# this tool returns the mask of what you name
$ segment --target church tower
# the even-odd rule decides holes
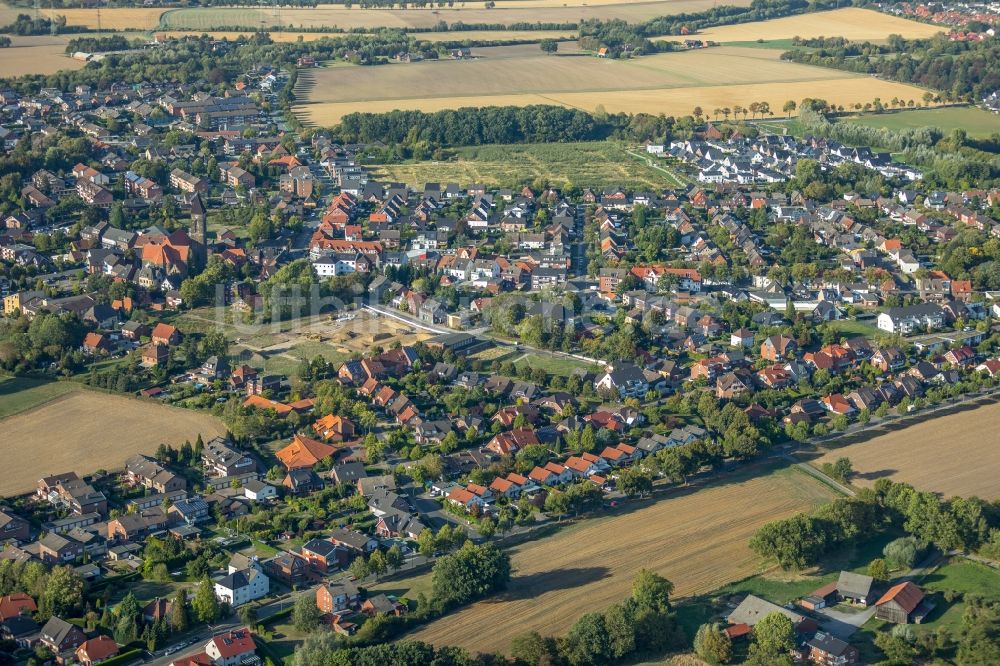
[[[191,221],[190,236],[193,242],[192,251],[199,269],[205,268],[207,260],[207,228],[206,211],[199,193],[195,192],[189,200]]]

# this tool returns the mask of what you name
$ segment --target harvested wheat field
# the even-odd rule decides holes
[[[884,477],[908,483],[922,490],[937,492],[944,496],[977,496],[987,500],[1000,499],[1000,438],[995,434],[1000,420],[1000,403],[944,416],[937,416],[894,432],[838,448],[826,449],[824,455],[812,462],[818,466],[844,456],[849,457],[857,474],[851,484],[867,486]]]
[[[831,11],[792,16],[763,21],[708,28],[695,34],[696,38],[720,43],[762,40],[782,40],[796,37],[809,38],[822,37],[842,37],[853,40],[885,41],[890,34],[897,34],[907,38],[925,38],[942,31],[941,27],[897,17],[872,10],[856,8],[845,8]],[[661,38],[675,41],[682,41],[692,36],[669,36]]]
[[[546,56],[530,45],[474,49],[475,60],[398,64],[377,68],[336,68],[312,70],[313,82],[297,112],[305,121],[318,125],[333,125],[344,115],[357,111],[380,112],[403,108],[430,111],[471,106],[553,104],[593,111],[599,106],[610,112],[687,115],[698,105],[711,114],[713,108],[767,101],[777,114],[786,101],[819,96],[839,106],[870,101],[876,97],[920,100],[923,89],[855,74],[780,60],[778,51],[739,47],[724,47],[653,55],[629,60],[606,60],[575,53],[573,43],[565,43],[565,55]]]
[[[576,23],[583,19],[605,19],[620,18],[629,22],[639,22],[659,16],[710,9],[717,3],[713,0],[672,0],[656,2],[614,2],[610,4],[587,4],[558,3],[553,0],[544,0],[540,2],[500,3],[488,10],[476,2],[441,8],[371,9],[330,5],[311,8],[253,9],[243,8],[188,8],[171,10],[163,16],[163,28],[182,30],[210,30],[214,28],[244,28],[251,29],[279,25],[292,29],[334,27],[346,29],[387,27],[392,28],[433,28],[442,21],[450,24],[461,22],[468,24],[563,23]],[[749,6],[750,0],[727,0],[727,5]],[[74,10],[89,13],[95,10]]]
[[[160,16],[165,12],[163,8],[130,7],[118,8],[106,8],[100,9],[99,18],[97,9],[76,8],[41,9],[42,14],[48,17],[60,15],[66,17],[66,24],[70,26],[83,26],[94,29],[111,30],[152,30],[160,23]]]
[[[65,49],[69,38],[62,36],[11,36],[12,44],[9,48],[0,49],[0,77],[13,77],[34,74],[48,75],[66,69],[79,69],[86,65],[83,61],[75,60],[65,54]]]
[[[225,433],[226,429],[219,420],[209,414],[81,389],[46,403],[38,408],[20,413],[0,421],[3,433],[0,444],[5,470],[0,476],[0,496],[29,491],[41,476],[73,470],[81,474],[121,467],[126,458],[137,453],[153,453],[161,442],[177,446],[189,439],[193,442],[200,433],[205,440]]]
[[[555,535],[512,548],[514,575],[508,590],[497,597],[474,604],[420,628],[408,637],[441,645],[458,645],[475,652],[508,651],[512,636],[535,629],[544,635],[562,635],[584,613],[600,610],[628,596],[633,576],[642,568],[652,569],[674,582],[676,598],[707,592],[760,571],[763,563],[747,546],[753,531],[763,523],[813,508],[832,497],[832,491],[804,473],[789,468],[722,483],[664,500],[612,517],[586,520]]]

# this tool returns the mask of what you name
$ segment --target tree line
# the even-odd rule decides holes
[[[954,497],[944,501],[931,492],[917,490],[908,484],[879,479],[872,489],[863,490],[857,497],[839,498],[820,507],[811,513],[803,513],[784,519],[767,523],[756,531],[750,542],[751,548],[761,556],[774,558],[784,569],[799,569],[819,563],[823,557],[849,543],[865,541],[891,528],[902,529],[921,543],[934,543],[944,550],[976,550],[991,540],[991,529],[1000,526],[1000,508],[977,498]]]
[[[876,75],[883,78],[942,91],[948,99],[975,101],[1000,88],[1000,69],[995,65],[1000,59],[1000,45],[993,38],[978,42],[950,41],[946,36],[909,40],[893,35],[886,46],[871,44],[832,43],[817,49],[795,48],[783,54],[781,58],[796,62]]]

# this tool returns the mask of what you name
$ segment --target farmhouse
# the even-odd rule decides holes
[[[858,663],[859,653],[857,649],[848,643],[828,633],[818,631],[813,638],[805,643],[808,650],[808,660],[816,664],[821,664],[825,666],[851,666]]]

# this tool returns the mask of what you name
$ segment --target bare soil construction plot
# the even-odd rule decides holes
[[[1000,499],[1000,437],[996,434],[1000,423],[1000,403],[943,416],[931,417],[926,421],[860,442],[837,448],[824,449],[825,453],[812,462],[818,466],[844,456],[849,457],[857,474],[851,484],[867,486],[882,477],[909,483],[922,490],[938,492],[945,496],[978,496],[987,500]]]
[[[62,36],[11,36],[11,47],[0,49],[0,77],[13,77],[34,74],[51,74],[61,70],[70,69],[75,70],[84,67],[85,63],[67,56],[64,51],[69,38]]]
[[[632,578],[642,568],[652,569],[674,582],[677,598],[707,592],[761,570],[761,560],[749,550],[748,541],[754,530],[765,522],[810,509],[832,497],[832,491],[807,475],[788,468],[773,473],[715,485],[669,499],[662,499],[621,515],[589,520],[553,536],[532,541],[512,549],[512,562],[515,572],[508,591],[496,597],[459,610],[414,632],[409,637],[440,645],[458,645],[473,651],[508,651],[511,638],[530,629],[551,635],[564,633],[581,614],[602,609],[628,596]]]
[[[0,421],[0,456],[4,462],[0,480],[0,496],[29,491],[42,476],[71,470],[81,474],[121,467],[127,457],[139,453],[153,453],[161,442],[179,446],[186,440],[194,441],[199,434],[206,440],[225,433],[225,427],[219,420],[209,414],[85,390],[81,390],[51,401],[35,409],[20,413]]]
[[[227,336],[235,342],[234,350],[240,353],[241,361],[258,367],[263,366],[267,372],[291,375],[302,361],[321,356],[334,363],[340,363],[352,354],[369,354],[376,347],[387,349],[397,342],[401,345],[411,345],[429,338],[431,334],[410,324],[364,311],[346,314],[342,319],[337,315],[320,317],[308,320],[299,320],[281,330],[263,330],[257,333],[238,335],[232,332]]]
[[[838,10],[786,17],[771,20],[708,28],[693,34],[694,38],[722,43],[744,41],[790,39],[796,37],[809,38],[822,37],[842,37],[853,40],[885,41],[890,34],[897,34],[907,38],[925,38],[942,31],[941,27],[901,18],[871,10],[856,8],[847,8]],[[661,38],[675,41],[682,41],[693,36],[668,36]]]
[[[819,96],[837,105],[871,101],[876,96],[920,100],[923,89],[840,71],[782,61],[777,50],[735,47],[724,47],[647,56],[630,60],[605,60],[578,54],[546,56],[530,45],[473,50],[482,57],[476,60],[399,64],[376,68],[335,68],[314,70],[314,83],[298,113],[303,119],[317,125],[333,125],[344,115],[357,111],[378,112],[404,108],[430,111],[471,106],[553,104],[593,111],[600,105],[608,112],[688,114],[698,105],[711,114],[713,108],[765,101],[778,114],[785,101]]]

